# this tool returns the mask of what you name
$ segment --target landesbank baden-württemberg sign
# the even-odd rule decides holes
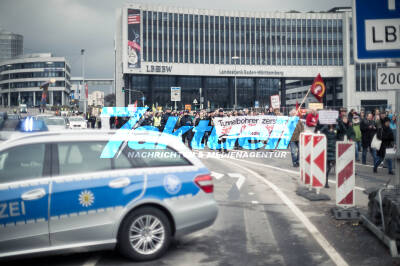
[[[222,148],[229,149],[235,148],[236,140],[243,149],[253,150],[263,148],[271,150],[274,149],[287,149],[289,143],[295,128],[299,119],[298,117],[278,116],[252,116],[226,117],[214,118],[214,127],[210,126],[208,120],[201,120],[196,127],[190,126],[183,126],[174,131],[176,123],[178,122],[178,117],[170,116],[166,124],[162,133],[176,136],[180,136],[188,131],[193,130],[194,135],[191,143],[193,149],[204,149],[206,144],[211,149],[218,149]],[[138,122],[147,110],[147,107],[139,107],[134,110],[124,107],[106,107],[102,109],[102,116],[109,117],[131,117],[116,133],[110,140],[105,147],[101,156],[103,158],[113,158],[125,140],[117,137],[123,133],[128,131],[140,131],[147,130],[150,134],[159,131],[158,128],[151,126],[143,126],[135,128]],[[132,150],[143,149],[154,149],[157,145],[157,150],[163,147],[156,143],[147,143],[147,145],[133,141],[128,141],[128,145]],[[206,131],[209,135],[207,143],[201,143]],[[226,140],[221,142],[221,138]]]

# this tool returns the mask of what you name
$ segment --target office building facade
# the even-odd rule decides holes
[[[6,31],[2,29],[0,29],[0,62],[6,60],[8,60],[14,58],[23,54],[23,36],[19,34],[15,34],[11,32]]]
[[[31,106],[39,106],[41,102],[42,92],[41,85],[46,82],[51,80],[55,81],[49,87],[48,91],[47,104],[52,105],[69,105],[69,95],[71,90],[70,75],[71,70],[70,66],[64,57],[54,57],[49,53],[42,53],[38,54],[29,54],[21,56],[17,58],[0,62],[0,105],[7,106],[16,106],[22,103]]]
[[[270,104],[270,96],[280,94],[282,105],[291,107],[304,96],[312,80],[320,73],[326,84],[325,106],[335,108],[341,106],[358,108],[375,105],[395,106],[390,92],[376,93],[374,70],[384,63],[357,64],[353,59],[351,10],[333,10],[323,13],[242,12],[238,11],[205,10],[165,7],[155,7],[137,4],[130,4],[117,10],[117,20],[115,40],[115,49],[116,61],[115,68],[117,105],[125,106],[144,96],[146,104],[154,104],[164,106],[173,106],[170,87],[181,87],[181,101],[177,103],[179,108],[194,102],[202,103],[205,108],[232,108],[236,102],[238,107],[263,107]]]

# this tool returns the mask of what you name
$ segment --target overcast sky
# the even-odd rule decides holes
[[[291,10],[306,11],[324,11],[337,6],[350,6],[353,0],[200,0],[137,0],[133,1],[121,0],[0,0],[0,27],[4,29],[24,36],[24,53],[50,52],[57,56],[65,56],[72,67],[72,76],[81,76],[81,66],[80,51],[83,47],[86,51],[86,58],[85,77],[90,78],[113,78],[114,59],[113,54],[113,42],[115,26],[115,9],[122,6],[126,3],[144,3],[148,4],[178,7],[188,7],[210,9],[261,11],[287,11]]]

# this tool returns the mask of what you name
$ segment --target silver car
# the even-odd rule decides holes
[[[195,157],[188,150],[178,138],[162,134],[155,135],[144,132],[122,134],[104,131],[69,131],[58,132],[35,133],[0,143],[0,258],[33,254],[54,253],[70,251],[83,251],[118,247],[122,254],[134,260],[150,260],[160,257],[167,249],[172,237],[190,233],[210,226],[216,218],[218,210],[213,195],[213,181],[207,168]]]
[[[42,119],[45,123],[49,131],[61,131],[66,129],[70,127],[69,126],[65,117],[55,116],[41,116],[43,117],[39,117],[39,119]]]

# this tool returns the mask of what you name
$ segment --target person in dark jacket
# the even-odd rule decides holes
[[[227,152],[226,141],[226,135],[221,135],[220,137],[219,135],[218,142],[219,146],[220,144],[219,152],[226,152],[227,154],[228,150]],[[216,117],[224,117],[224,111],[223,109],[219,109],[217,114]]]
[[[185,109],[184,115],[181,117],[180,122],[180,127],[187,126],[193,126],[193,120],[188,111],[186,110]],[[185,140],[188,140],[188,145],[191,150],[192,148],[191,142],[193,137],[192,130],[191,128],[190,130],[186,131],[182,136],[182,142],[185,143]]]
[[[293,132],[291,140],[289,144],[292,159],[293,167],[299,167],[299,141],[300,133],[304,131],[304,126],[301,120],[299,119],[295,128],[294,132]],[[297,112],[293,109],[290,113],[291,116],[296,116]]]
[[[336,146],[337,136],[335,128],[335,125],[329,125],[327,126],[323,126],[321,129],[322,133],[326,135],[327,141],[327,160],[326,179],[325,188],[329,188],[328,179],[329,174],[332,167],[334,167],[336,159]]]
[[[351,120],[352,122],[354,115],[358,115],[357,114],[354,109],[351,109],[347,116],[350,122]]]
[[[113,115],[111,118],[110,116],[109,123],[110,129],[114,129],[115,127],[115,118]]]
[[[146,112],[141,123],[141,126],[151,126],[153,123],[153,119],[150,113],[148,112]]]
[[[347,116],[344,116],[338,120],[337,129],[337,140],[343,141],[345,137],[346,136],[347,136],[347,140],[351,141],[355,139],[355,133],[353,129],[352,125]]]
[[[95,116],[90,116],[88,120],[89,123],[91,128],[95,128],[96,118]]]
[[[198,126],[201,120],[200,115],[200,114],[196,112],[195,111],[193,120],[194,128],[196,128]],[[203,137],[200,141],[200,139],[195,139],[194,141],[198,142],[196,144],[198,148],[200,145],[200,143],[204,143],[203,141],[204,137],[203,135]],[[192,136],[193,134],[192,141],[195,134],[195,130],[192,130]]]
[[[361,121],[360,127],[362,134],[362,164],[366,165],[366,156],[369,149],[375,163],[376,157],[376,151],[375,149],[371,149],[371,143],[374,136],[376,132],[375,122],[374,122],[372,113],[367,113],[367,118]]]
[[[385,157],[386,153],[386,149],[392,146],[394,139],[394,137],[393,132],[390,127],[390,119],[386,117],[381,121],[382,124],[381,128],[378,129],[377,134],[377,138],[382,141],[381,146],[378,152],[377,153],[377,159],[374,163],[373,173],[377,173],[377,168],[383,161]],[[389,175],[393,175],[392,169],[389,169]]]
[[[171,115],[171,110],[169,109],[168,108],[162,116],[161,121],[160,131],[161,133],[164,129],[167,123],[168,119]]]

